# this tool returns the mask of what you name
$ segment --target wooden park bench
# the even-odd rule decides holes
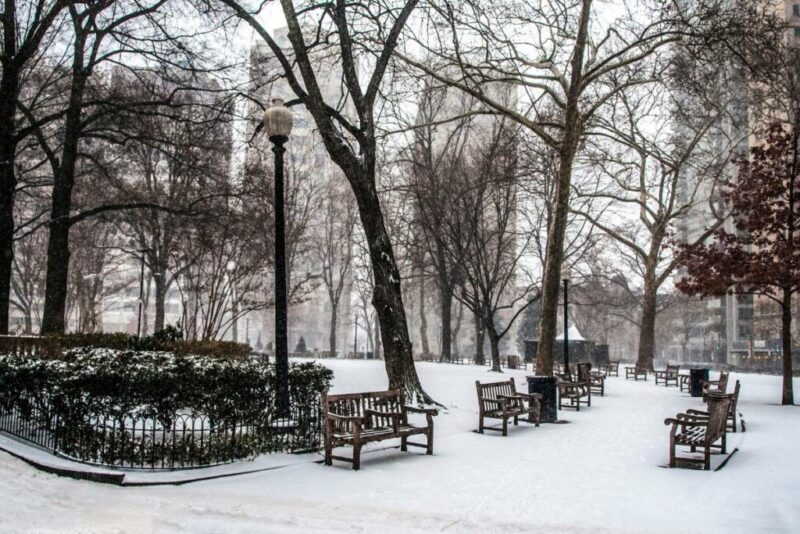
[[[604,391],[605,373],[598,371],[594,371],[590,369],[590,364],[586,363],[577,363],[578,381],[583,382],[587,382],[589,383],[592,394],[599,394],[601,397],[604,396]]]
[[[522,361],[520,357],[516,355],[507,355],[505,358],[504,367],[511,369],[520,369],[523,365]]]
[[[727,371],[721,371],[718,380],[714,380],[704,381],[702,388],[704,403],[707,397],[710,393],[719,393],[723,394],[726,393],[729,374]]]
[[[738,398],[740,390],[740,382],[738,379],[735,385],[734,392],[729,394],[725,394],[731,401],[729,412],[726,421],[726,430],[732,432],[737,432],[737,410]],[[687,414],[700,417],[709,417],[710,413],[707,411],[695,410],[691,409],[687,410]],[[740,418],[740,425],[743,433],[746,430],[743,422]],[[714,395],[721,395],[719,394],[711,394]]]
[[[708,397],[708,410],[707,415],[693,415],[687,412],[679,414],[674,418],[665,419],[665,425],[671,425],[669,467],[676,467],[678,462],[694,465],[702,464],[705,470],[710,470],[710,456],[713,449],[718,449],[722,454],[726,454],[726,423],[732,400],[730,396],[710,393]],[[687,447],[694,453],[698,449],[703,449],[703,459],[691,457],[678,458],[675,453],[678,446]]]
[[[606,372],[607,376],[612,376],[619,377],[619,368],[620,362],[618,361],[609,360],[609,361],[606,367]]]
[[[655,384],[663,383],[667,387],[671,384],[677,387],[679,386],[679,376],[680,366],[667,364],[666,369],[654,371],[655,380]]]
[[[644,368],[640,368],[639,366],[629,366],[625,368],[626,374],[626,380],[632,378],[637,381],[638,381],[641,376],[647,382],[647,375],[648,371]]]
[[[560,378],[558,382],[559,397],[558,404],[558,409],[565,407],[575,408],[578,412],[582,403],[590,407],[591,405],[591,385],[588,381],[574,380],[569,368],[567,368],[565,372]],[[569,400],[569,405],[564,405],[564,399]]]
[[[437,410],[420,408],[405,405],[402,392],[398,390],[369,392],[333,395],[323,394],[325,465],[331,465],[333,459],[352,463],[353,470],[360,469],[360,457],[362,448],[366,443],[396,438],[401,438],[401,451],[407,451],[408,446],[425,448],[428,455],[433,454],[433,416],[437,415]],[[352,459],[332,454],[333,448],[348,445],[353,447]],[[426,423],[423,427],[411,424],[408,419],[408,414],[423,414],[426,418]],[[408,441],[409,436],[422,435],[426,436],[426,445]]]
[[[479,423],[478,432],[483,433],[485,429],[502,431],[502,436],[507,436],[508,419],[513,418],[513,425],[518,425],[519,416],[527,416],[527,421],[538,427],[540,423],[540,408],[541,394],[524,394],[516,391],[513,377],[507,381],[487,383],[482,384],[476,380],[479,412]],[[502,419],[502,428],[485,426],[485,418]]]

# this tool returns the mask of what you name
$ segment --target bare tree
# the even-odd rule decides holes
[[[729,133],[720,120],[720,112],[728,107],[726,101],[720,101],[716,110],[707,102],[705,115],[699,115],[683,106],[688,99],[685,94],[676,94],[663,87],[652,87],[646,92],[618,92],[611,103],[617,107],[617,112],[596,118],[594,128],[596,144],[589,157],[597,185],[587,194],[608,203],[598,214],[572,209],[616,241],[617,246],[627,250],[635,272],[640,272],[643,280],[638,365],[649,370],[653,368],[658,291],[672,275],[678,263],[669,246],[669,239],[687,216],[705,206],[709,216],[706,228],[691,237],[691,243],[702,243],[724,222],[725,214],[716,194],[716,184],[724,174],[746,134],[746,125],[740,123]],[[649,124],[661,122],[682,112],[683,117],[677,131],[649,128]],[[634,222],[625,213],[636,213],[639,219]],[[673,102],[664,110],[663,102]]]
[[[511,329],[514,322],[524,309],[539,298],[536,286],[523,267],[522,259],[527,253],[529,234],[525,237],[518,229],[518,170],[513,128],[501,121],[492,124],[490,131],[484,132],[486,147],[473,147],[470,151],[472,157],[461,162],[462,181],[451,181],[448,207],[454,217],[448,217],[444,223],[450,234],[443,241],[453,263],[461,265],[459,287],[455,288],[454,296],[474,313],[489,338],[492,357],[492,371],[500,372],[500,341]]]
[[[427,56],[424,62],[405,50],[396,52],[405,62],[437,80],[468,93],[485,106],[472,113],[496,113],[508,117],[535,135],[557,155],[558,178],[554,190],[555,207],[549,227],[544,269],[537,369],[540,374],[551,374],[561,267],[570,206],[573,165],[595,116],[619,92],[629,88],[647,86],[659,78],[659,72],[651,68],[652,59],[677,41],[691,41],[710,33],[717,39],[724,35],[726,15],[739,13],[738,6],[726,6],[724,0],[695,3],[672,3],[667,10],[662,5],[632,7],[626,3],[625,14],[609,24],[602,23],[592,0],[564,0],[485,3],[476,0],[457,3],[446,1],[430,4],[428,23],[423,25],[414,45]],[[519,106],[498,100],[486,90],[494,82],[514,83],[526,97]]]
[[[333,182],[326,187],[323,203],[321,223],[314,234],[314,254],[321,271],[321,276],[331,307],[329,333],[329,350],[335,353],[337,349],[337,331],[339,319],[339,309],[342,296],[347,288],[352,272],[354,240],[353,235],[356,222],[356,214],[355,203],[349,191],[341,191]]]
[[[295,102],[303,104],[312,116],[332,160],[342,169],[352,188],[367,241],[375,283],[372,301],[377,314],[384,346],[385,362],[390,387],[404,390],[409,398],[432,402],[420,384],[413,361],[401,289],[401,278],[385,223],[381,203],[376,186],[377,145],[376,140],[376,106],[390,60],[417,0],[401,2],[384,1],[326,4],[282,0],[281,5],[288,27],[291,52],[284,51],[249,10],[237,0],[219,0],[255,30],[281,64],[287,81],[296,98]],[[341,82],[347,97],[334,102],[326,102],[321,88],[328,73],[320,73],[313,57],[334,51],[339,57],[343,75]],[[357,57],[370,58],[359,62]]]
[[[2,25],[2,42],[0,46],[0,67],[2,71],[0,78],[0,334],[8,334],[9,309],[15,227],[14,216],[14,203],[18,185],[15,168],[18,144],[30,133],[18,120],[17,105],[26,72],[41,56],[42,49],[48,47],[54,37],[53,28],[59,24],[63,12],[71,3],[65,0],[41,0],[21,2],[14,0],[5,0],[0,13],[0,21]]]

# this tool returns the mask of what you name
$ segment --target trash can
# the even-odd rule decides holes
[[[710,376],[710,370],[707,368],[692,368],[690,371],[690,395],[693,397],[702,397],[702,389],[704,382],[708,381]]]
[[[550,376],[527,376],[529,394],[538,393],[543,396],[540,406],[540,423],[555,423],[557,420],[557,390],[556,377]]]

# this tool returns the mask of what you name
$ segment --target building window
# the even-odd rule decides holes
[[[794,34],[795,38],[800,38],[800,27],[794,27]]]
[[[800,17],[800,4],[795,4],[792,6],[792,10],[793,16],[798,17]]]

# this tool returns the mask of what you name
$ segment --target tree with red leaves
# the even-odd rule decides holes
[[[680,263],[686,270],[686,276],[675,285],[686,294],[703,297],[717,297],[733,291],[764,296],[779,303],[782,313],[782,330],[783,374],[782,405],[793,405],[791,334],[792,309],[791,304],[793,294],[800,291],[800,248],[797,243],[798,223],[797,211],[800,206],[800,192],[796,183],[800,169],[798,158],[798,128],[792,128],[776,123],[769,127],[761,143],[750,150],[750,160],[740,162],[738,179],[725,182],[722,187],[721,195],[733,212],[734,232],[722,229],[716,231],[710,243],[678,246]]]

